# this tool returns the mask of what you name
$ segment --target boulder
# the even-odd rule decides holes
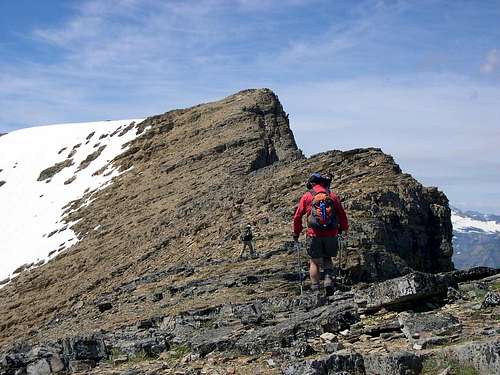
[[[422,362],[421,358],[413,353],[407,352],[396,352],[382,355],[380,354],[368,354],[363,357],[366,374],[375,375],[417,375],[421,373],[422,369]]]
[[[484,299],[481,304],[481,308],[483,309],[500,305],[500,293],[496,292],[488,292],[484,298]]]
[[[424,338],[432,336],[442,336],[460,333],[462,327],[458,319],[450,314],[430,312],[426,313],[418,313],[404,312],[398,315],[398,320],[402,327],[401,329],[407,338],[411,340],[416,338]]]
[[[344,351],[340,351],[335,353],[323,356],[316,359],[309,360],[296,364],[282,366],[282,373],[285,375],[313,375],[336,374],[343,373],[355,375],[366,375],[363,358],[360,354]]]
[[[495,339],[488,341],[471,342],[451,347],[442,351],[442,352],[459,362],[473,367],[481,374],[500,374],[500,338],[495,338]]]
[[[82,360],[99,361],[107,357],[107,351],[103,336],[99,332],[94,334],[85,334],[69,338],[62,340],[63,352],[64,357],[73,360]]]
[[[433,296],[446,295],[447,290],[447,286],[438,275],[429,274],[418,272],[413,273],[397,278],[375,284],[365,289],[359,290],[355,300],[360,306],[369,310],[376,310],[385,307],[392,307],[404,304],[416,302]]]
[[[52,373],[49,363],[45,359],[41,359],[34,363],[28,365],[26,371],[27,375],[51,375]]]
[[[234,339],[232,336],[233,331],[231,327],[220,327],[222,328],[213,329],[202,332],[191,337],[189,340],[190,345],[193,350],[194,351],[202,356],[204,356],[211,352],[215,350],[222,351],[229,349],[234,346]]]

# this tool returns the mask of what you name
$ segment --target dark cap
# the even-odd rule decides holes
[[[320,172],[315,172],[310,176],[306,185],[308,189],[311,189],[314,184],[318,184],[322,185],[326,187],[329,187],[331,183],[331,178],[329,177],[322,176]]]

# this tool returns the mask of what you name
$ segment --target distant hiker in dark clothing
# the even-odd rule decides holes
[[[256,253],[254,249],[252,241],[253,239],[253,234],[251,229],[251,225],[247,225],[245,229],[245,230],[240,237],[241,240],[243,244],[243,248],[238,258],[242,258],[247,247],[249,247],[251,257],[255,257]]]
[[[333,286],[333,282],[334,272],[333,263],[331,258],[337,255],[339,245],[337,235],[343,231],[346,236],[348,229],[348,219],[339,199],[334,193],[329,190],[331,178],[325,177],[319,173],[315,173],[310,176],[307,185],[308,191],[301,198],[293,219],[293,237],[296,242],[303,228],[302,222],[302,218],[305,214],[307,218],[308,228],[306,234],[307,252],[310,258],[310,266],[309,270],[312,290],[319,290],[320,286],[320,266],[322,265],[325,273],[324,284],[325,288],[329,288]]]

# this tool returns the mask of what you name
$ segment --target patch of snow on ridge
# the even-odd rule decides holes
[[[495,221],[484,221],[478,220],[465,216],[459,214],[453,211],[452,212],[451,219],[452,221],[453,229],[458,232],[477,232],[496,233],[500,233],[500,225]]]
[[[62,222],[63,207],[71,201],[81,198],[86,190],[102,189],[113,178],[121,173],[111,167],[95,177],[91,175],[104,167],[115,157],[125,151],[124,144],[137,137],[136,127],[123,132],[132,122],[139,124],[143,119],[53,125],[28,128],[15,131],[0,137],[0,181],[6,181],[0,188],[0,281],[12,276],[18,266],[46,261],[64,248],[75,244],[78,240],[69,226]],[[60,170],[52,178],[37,182],[41,171],[67,160],[74,147],[81,144],[71,157],[73,164]],[[106,146],[95,160],[91,161],[86,168],[77,171],[82,161],[102,147]],[[74,180],[69,182],[75,176]]]

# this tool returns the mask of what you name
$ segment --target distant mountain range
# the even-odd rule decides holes
[[[475,211],[462,211],[456,208],[452,208],[453,240],[454,251],[453,260],[456,267],[462,269],[477,266],[486,266],[500,268],[500,216],[496,215],[485,214]]]

